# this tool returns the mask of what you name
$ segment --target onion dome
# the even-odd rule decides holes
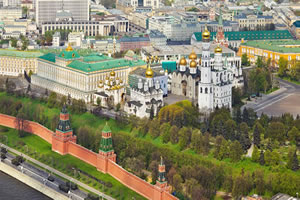
[[[197,62],[194,60],[193,59],[190,63],[190,68],[196,68],[197,66]]]
[[[190,55],[189,54],[189,59],[192,60],[196,60],[197,58],[197,56],[195,52],[194,53],[194,49]]]
[[[154,73],[153,72],[152,68],[151,68],[149,64],[148,66],[145,73],[147,79],[148,78],[152,78]]]
[[[73,51],[73,49],[69,43],[68,46],[66,49],[67,52]]]
[[[204,39],[209,40],[210,38],[210,33],[207,28],[207,25],[205,25],[205,29],[202,33],[202,39]]]
[[[159,60],[158,56],[155,56],[155,62],[158,62]]]
[[[186,66],[187,65],[187,61],[186,61],[185,57],[182,57],[179,62],[179,65],[185,65]]]
[[[218,45],[215,49],[215,53],[222,53],[222,48]]]
[[[115,72],[113,71],[111,71],[110,74],[110,76],[115,76]]]
[[[110,77],[106,76],[106,80],[109,80],[109,78]]]

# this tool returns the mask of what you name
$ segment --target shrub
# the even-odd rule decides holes
[[[15,159],[20,163],[22,163],[26,160],[21,156],[16,156],[16,158]]]
[[[67,187],[72,189],[73,190],[77,190],[78,188],[78,186],[74,183],[69,181],[65,183],[67,184],[66,185]]]
[[[20,146],[25,146],[25,142],[21,140],[19,140],[18,142],[17,140],[17,145]]]
[[[105,185],[106,186],[109,188],[113,188],[111,187],[113,186],[111,182],[106,182]]]
[[[88,196],[84,199],[87,200],[99,200],[99,197],[93,194],[88,194]]]

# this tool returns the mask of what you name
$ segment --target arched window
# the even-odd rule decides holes
[[[200,93],[204,92],[202,91],[202,87],[200,87]]]
[[[210,93],[212,93],[212,88],[210,88]]]
[[[208,88],[205,88],[205,92],[207,95],[208,91]]]

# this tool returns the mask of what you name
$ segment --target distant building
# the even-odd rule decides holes
[[[36,16],[36,21],[39,27],[40,26],[41,26],[43,22],[51,22],[56,21],[57,15],[57,14],[62,13],[63,13],[63,11],[70,13],[73,19],[73,20],[78,21],[89,20],[89,1],[87,0],[39,0],[35,0]]]
[[[98,86],[100,81],[104,82],[106,77],[108,76],[113,69],[116,76],[123,80],[126,85],[129,72],[140,66],[145,66],[146,63],[140,60],[133,61],[124,59],[115,59],[102,55],[93,54],[82,57],[70,46],[69,46],[58,55],[50,53],[40,57],[39,56],[38,63],[37,73],[32,76],[32,83],[39,86],[66,96],[70,95],[73,98],[78,99],[82,99],[86,102],[94,102],[94,93],[97,92]]]
[[[149,34],[149,37],[151,45],[158,46],[168,45],[167,44],[167,37],[163,34],[160,32],[156,30],[151,30]]]
[[[22,18],[22,9],[19,7],[3,7],[1,8],[0,6],[0,21],[5,20],[13,20]]]
[[[118,0],[117,3],[119,5],[125,7],[133,7],[131,8],[136,9],[138,7],[150,7],[154,9],[155,8],[159,8],[160,6],[160,1],[158,0]]]
[[[36,73],[37,67],[37,59],[38,57],[43,55],[42,53],[38,52],[28,52],[24,51],[10,50],[0,49],[0,75],[13,76],[25,75],[24,74],[25,70],[28,74],[31,70],[34,73]]]
[[[69,32],[68,39],[68,43],[72,46],[80,47],[83,45],[81,45],[84,38],[84,33],[82,32],[71,32],[70,34]]]
[[[129,89],[130,91],[130,100],[125,103],[124,111],[130,114],[135,115],[141,118],[146,117],[148,118],[156,116],[161,108],[163,107],[163,91],[160,84],[159,80],[154,80],[154,73],[152,69],[148,63],[148,67],[145,69],[143,75],[139,74],[140,78],[138,78],[138,82],[136,86],[135,84],[131,85]]]
[[[149,37],[121,37],[123,38],[119,39],[120,45],[120,50],[123,51],[129,50],[140,49],[143,47],[151,46],[150,45],[150,41]]]
[[[60,32],[55,32],[54,36],[53,34],[52,45],[54,47],[59,47],[60,45],[60,41],[61,37]]]
[[[19,7],[21,4],[21,0],[3,0],[3,7]]]
[[[230,47],[239,47],[241,43],[246,42],[244,41],[261,40],[274,40],[291,39],[293,38],[291,34],[288,30],[276,30],[274,31],[248,31],[228,32],[224,32],[224,36],[228,43]],[[191,44],[195,44],[203,42],[202,41],[202,32],[195,32],[191,38]],[[215,40],[217,37],[217,32],[212,32],[211,35],[211,40]]]
[[[239,25],[240,30],[245,30],[243,29],[252,30],[263,29],[267,26],[271,26],[271,24],[274,24],[272,16],[256,15],[247,15],[243,13],[244,14],[242,14],[235,16],[234,17],[234,21],[236,21],[240,24]]]
[[[246,53],[251,63],[255,63],[258,57],[262,57],[267,60],[267,59],[271,59],[271,64],[274,66],[278,66],[278,62],[281,57],[289,61],[296,60],[296,61],[300,61],[300,41],[298,40],[272,40],[268,41],[249,41],[241,44],[238,53],[239,56],[242,56],[242,54]]]
[[[300,20],[298,21],[296,21],[293,23],[292,30],[294,34],[297,38],[298,39],[300,39]]]
[[[156,67],[152,67],[153,73],[153,80],[156,84],[156,81],[158,81],[163,92],[163,95],[166,96],[168,95],[168,90],[167,86],[168,82],[168,77],[167,73],[162,67],[158,66]],[[146,80],[145,73],[146,69],[142,68],[137,68],[130,73],[128,79],[128,86],[131,87],[136,87],[137,89],[139,80],[140,78],[144,83]],[[130,91],[127,92],[130,94]]]

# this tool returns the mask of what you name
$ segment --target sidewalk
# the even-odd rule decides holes
[[[28,160],[33,163],[43,168],[48,170],[53,173],[58,175],[58,176],[62,177],[67,180],[70,180],[85,189],[96,194],[101,197],[103,197],[108,200],[113,200],[115,199],[111,197],[81,182],[72,177],[69,176],[47,165],[36,160],[18,151],[3,144],[1,145],[7,149],[7,150],[12,152],[15,154],[23,156],[26,160]]]

